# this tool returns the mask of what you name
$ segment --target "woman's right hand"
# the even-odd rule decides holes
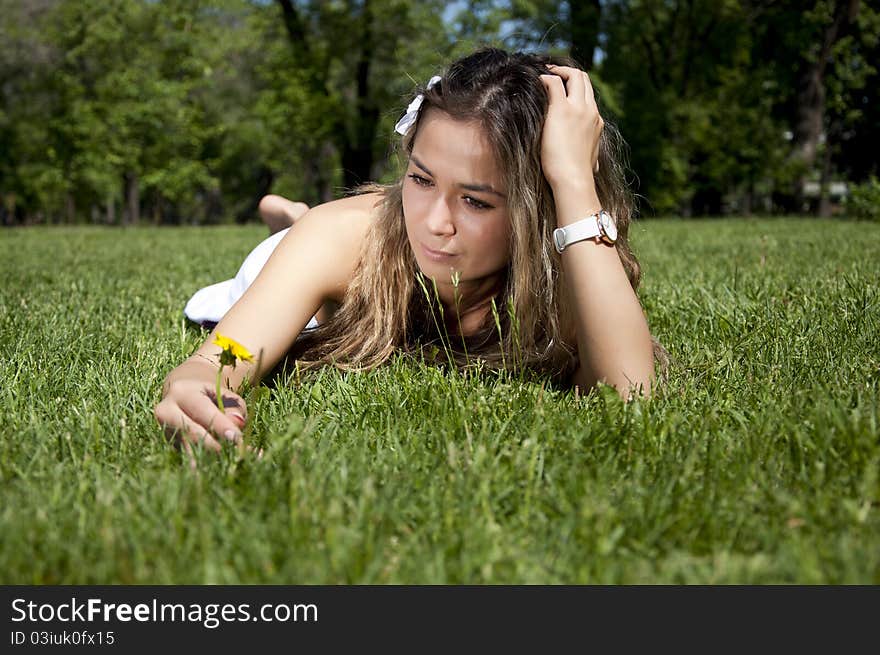
[[[246,405],[241,396],[226,388],[221,391],[225,413],[219,410],[216,403],[216,385],[203,379],[179,378],[167,384],[164,397],[154,408],[154,415],[168,438],[177,446],[181,446],[191,455],[193,445],[197,444],[219,453],[223,442],[242,443],[242,431],[247,419]]]

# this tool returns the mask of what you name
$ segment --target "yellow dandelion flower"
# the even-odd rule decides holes
[[[225,408],[222,399],[222,375],[223,367],[229,365],[234,369],[238,360],[253,362],[254,359],[250,352],[242,345],[233,339],[217,333],[212,343],[219,346],[222,350],[219,354],[220,367],[218,371],[216,383],[216,403],[219,410],[225,413]]]
[[[212,343],[221,347],[223,351],[222,355],[227,354],[236,360],[241,360],[250,362],[254,361],[252,354],[242,345],[236,341],[228,337],[222,335],[218,333]]]

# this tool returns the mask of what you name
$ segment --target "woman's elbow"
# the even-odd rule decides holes
[[[647,399],[651,397],[656,381],[654,365],[650,362],[637,366],[633,366],[623,370],[611,379],[602,380],[613,386],[624,401],[628,402],[637,398]]]

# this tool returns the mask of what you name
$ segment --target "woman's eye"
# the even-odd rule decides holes
[[[475,209],[480,210],[492,209],[492,206],[477,199],[470,196],[464,196],[465,200],[469,205]]]
[[[420,186],[430,186],[431,182],[425,178],[417,174],[410,174],[409,177],[414,180],[415,183]]]

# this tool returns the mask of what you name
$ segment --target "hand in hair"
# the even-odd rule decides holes
[[[541,161],[544,174],[552,187],[562,183],[593,184],[593,174],[598,162],[599,144],[604,122],[600,116],[589,77],[585,71],[570,67],[547,65],[552,74],[540,75],[549,97],[549,104],[542,135]]]

